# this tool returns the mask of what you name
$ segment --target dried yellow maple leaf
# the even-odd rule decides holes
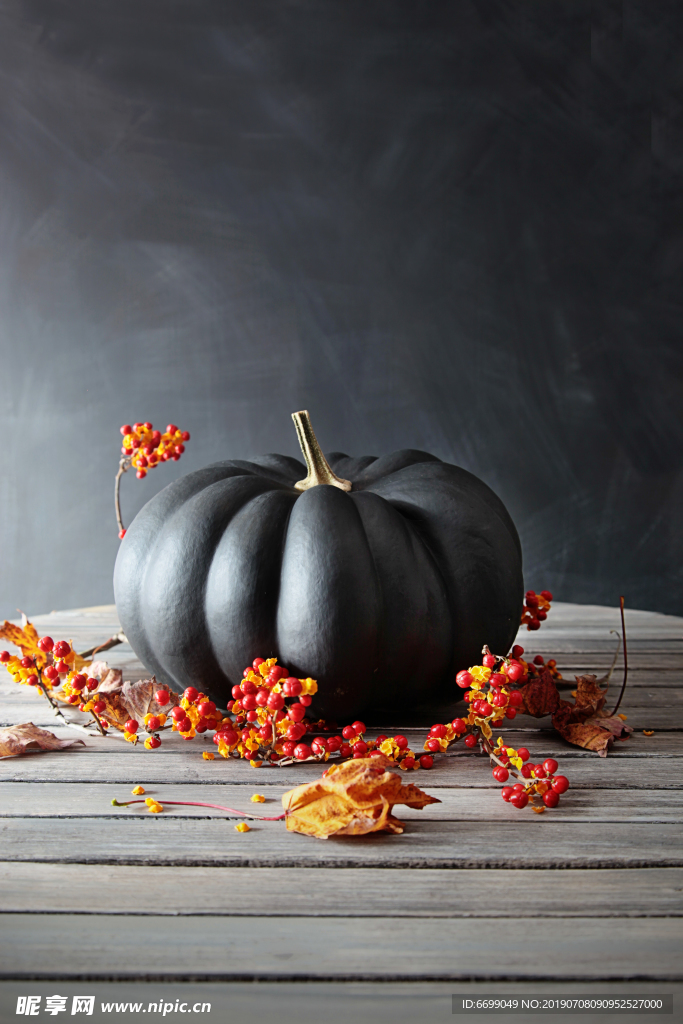
[[[0,640],[6,640],[20,648],[23,656],[35,658],[38,666],[42,668],[47,664],[48,657],[38,646],[39,635],[31,622],[22,613],[22,627],[5,620],[0,629]]]
[[[400,776],[386,770],[394,762],[383,756],[355,759],[330,767],[320,779],[300,786],[284,794],[282,800],[288,830],[321,838],[342,835],[360,835],[376,831],[402,832],[405,825],[391,814],[394,804],[402,804],[418,808],[440,801],[422,791],[413,784],[404,785]]]

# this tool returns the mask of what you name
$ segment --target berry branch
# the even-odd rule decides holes
[[[181,431],[173,424],[169,424],[164,433],[154,429],[151,422],[142,423],[138,422],[133,425],[125,424],[120,429],[123,439],[118,470],[115,479],[115,508],[120,540],[124,537],[126,532],[121,515],[120,502],[120,484],[122,476],[131,468],[135,468],[137,479],[143,479],[147,474],[148,470],[153,469],[162,462],[171,460],[178,461],[185,450],[185,443],[191,439],[188,431]]]
[[[0,633],[21,648],[22,658],[0,651],[0,657],[15,681],[39,688],[63,722],[73,727],[56,702],[77,705],[80,711],[89,713],[102,736],[112,727],[134,745],[144,736],[144,746],[151,751],[161,746],[163,733],[176,732],[187,741],[210,731],[222,758],[243,758],[254,767],[366,759],[381,755],[404,771],[432,768],[436,756],[461,740],[470,749],[479,749],[489,757],[494,778],[503,785],[502,798],[521,808],[529,804],[538,812],[555,806],[569,784],[565,777],[556,775],[558,764],[552,757],[540,764],[529,763],[529,750],[508,747],[501,736],[494,740],[493,730],[522,713],[538,717],[550,715],[559,734],[574,744],[603,753],[613,738],[626,738],[631,730],[622,723],[603,717],[605,694],[595,676],[578,677],[575,704],[561,698],[555,682],[561,678],[554,658],[545,662],[541,654],[524,661],[524,648],[515,644],[508,655],[496,655],[485,645],[480,664],[458,672],[455,680],[469,708],[464,716],[431,726],[420,753],[412,750],[406,735],[368,737],[365,724],[358,720],[339,730],[336,724],[310,720],[307,715],[319,686],[313,678],[295,678],[274,659],[256,658],[235,687],[225,711],[193,685],[179,696],[151,679],[123,684],[121,671],[109,669],[106,662],[89,663],[66,641],[40,637],[28,621],[23,629],[6,622]],[[88,654],[123,641],[121,633]],[[216,754],[204,749],[202,758],[213,761]],[[547,610],[553,596],[544,591]],[[537,596],[531,591],[526,594],[527,604]]]

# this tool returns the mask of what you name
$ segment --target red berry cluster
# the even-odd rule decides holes
[[[543,807],[556,808],[560,801],[560,796],[569,789],[569,781],[565,776],[556,774],[559,762],[552,758],[548,758],[539,764],[534,764],[529,761],[529,751],[525,748],[520,748],[516,751],[502,747],[495,750],[495,759],[500,763],[493,770],[493,777],[500,782],[507,782],[510,777],[512,761],[522,760],[523,764],[518,771],[512,773],[520,780],[512,785],[504,785],[501,793],[502,799],[521,810],[531,802],[533,810],[543,810],[537,798],[542,800]]]
[[[516,783],[503,787],[503,798],[519,808],[526,806],[531,800],[533,809],[539,812],[548,807],[556,807],[561,794],[570,786],[565,776],[555,776],[557,762],[550,758],[541,765],[527,764],[530,755],[526,748],[516,749],[506,746],[501,736],[492,744],[492,728],[506,720],[514,719],[524,700],[522,693],[515,687],[526,682],[529,677],[527,663],[522,660],[523,648],[515,644],[509,656],[501,657],[493,654],[485,646],[481,664],[459,672],[456,677],[457,686],[467,690],[463,697],[470,707],[467,717],[455,718],[452,723],[433,725],[423,748],[431,752],[445,751],[451,744],[461,739],[470,748],[482,747],[493,763],[493,778],[502,783],[507,783],[511,775],[517,779]]]
[[[557,667],[557,663],[555,659],[549,659],[546,663],[542,655],[536,655],[530,663],[524,662],[529,679],[536,678],[540,675],[543,670],[548,670],[553,679],[560,680],[563,678]]]
[[[519,690],[513,689],[514,685],[525,682],[527,677],[527,664],[520,659],[525,649],[515,644],[510,655],[502,658],[493,654],[485,646],[481,664],[459,672],[456,677],[456,682],[459,687],[468,691],[464,695],[464,700],[470,704],[470,712],[465,724],[481,727],[485,734],[487,729],[490,737],[490,726],[499,724],[503,719],[515,719],[518,710],[524,703],[522,695]]]
[[[154,692],[154,700],[161,709],[170,705],[170,725],[166,724],[169,719],[164,711],[148,712],[144,717],[144,727],[148,735],[144,742],[146,749],[157,749],[161,744],[160,731],[170,728],[174,732],[178,732],[186,740],[191,740],[198,734],[219,729],[226,721],[214,702],[191,685],[184,692],[179,702],[173,706],[174,697],[163,687]],[[124,726],[125,738],[137,743],[140,724],[136,719],[128,719]]]
[[[539,629],[542,622],[546,620],[553,598],[553,594],[545,589],[539,594],[532,590],[528,590],[525,595],[525,601],[523,611],[521,618],[521,624],[526,624],[527,630],[534,631]]]
[[[430,740],[428,739],[424,748],[428,752],[420,755],[410,749],[408,738],[400,734],[392,737],[381,735],[370,743],[372,750],[381,753],[395,761],[398,767],[404,770],[408,770],[421,768],[426,769],[432,768],[434,763],[432,752],[441,749],[440,746],[429,746]],[[434,730],[444,729],[446,727],[438,725],[431,728],[430,737],[434,734]]]
[[[123,439],[122,453],[137,470],[137,477],[141,479],[145,477],[149,469],[155,468],[159,463],[171,459],[177,462],[185,450],[184,444],[191,439],[188,431],[181,431],[173,424],[169,424],[164,433],[154,429],[151,422],[122,425],[120,429]]]
[[[223,757],[245,757],[255,766],[260,766],[265,760],[282,764],[294,761],[327,761],[332,755],[341,759],[367,757],[379,752],[380,746],[393,743],[403,754],[401,767],[417,767],[405,737],[400,736],[389,739],[383,736],[371,741],[365,739],[366,725],[358,720],[342,728],[341,735],[315,736],[309,741],[305,738],[316,727],[306,716],[317,689],[317,682],[310,678],[298,678],[290,675],[287,669],[277,664],[277,659],[256,658],[252,664],[244,670],[242,682],[234,687],[228,709],[235,719],[224,719],[213,739]]]

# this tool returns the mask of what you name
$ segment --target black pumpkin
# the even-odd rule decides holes
[[[478,478],[423,451],[403,450],[380,458],[321,453],[305,412],[293,416],[310,473],[301,481],[305,466],[293,458],[277,455],[212,464],[169,485],[143,508],[126,533],[117,558],[114,581],[116,602],[123,630],[140,660],[163,682],[179,690],[192,683],[224,704],[252,658],[277,656],[293,675],[316,677],[320,688],[310,712],[344,722],[381,704],[404,709],[433,697],[456,696],[454,672],[479,661],[483,643],[498,653],[507,653],[519,627],[523,588],[520,544],[513,522],[499,498]]]

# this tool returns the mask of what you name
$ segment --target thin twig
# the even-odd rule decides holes
[[[60,719],[67,726],[82,732],[86,735],[93,737],[93,732],[86,727],[71,721],[63,714],[59,706],[54,702],[41,681],[38,685],[47,699],[53,710],[54,715]]]
[[[597,683],[609,683],[617,663],[621,647],[621,635],[615,630],[610,630],[610,634],[614,634],[618,639],[611,666],[606,674],[598,679],[597,678]]]
[[[115,480],[115,508],[117,521],[120,532],[125,532],[125,528],[121,517],[120,502],[120,481],[122,476],[128,469],[130,464],[127,457],[121,457],[119,464],[119,468]]]
[[[175,805],[204,807],[217,809],[256,820],[274,821],[283,820],[286,816],[284,813],[277,816],[260,816],[233,808],[211,803],[191,801],[169,801],[162,797],[156,802],[161,803],[163,800],[163,805]],[[146,803],[146,800],[139,799],[124,802],[112,801],[112,805],[121,807],[139,803]]]
[[[84,659],[94,656],[94,654],[104,651],[123,643],[127,643],[127,639],[124,634],[121,632],[112,637],[104,643],[98,646],[96,646],[80,653],[80,657]]]
[[[622,594],[620,598],[620,610],[622,629],[623,652],[624,658],[624,674],[621,691],[616,704],[612,712],[612,716],[616,715],[622,700],[626,687],[628,672],[627,648],[625,622],[624,605],[624,598]]]

